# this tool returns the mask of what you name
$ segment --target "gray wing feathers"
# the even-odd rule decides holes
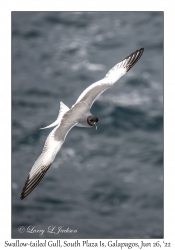
[[[116,82],[132,68],[140,58],[143,53],[144,49],[142,48],[138,50],[137,50],[133,53],[117,64],[110,70],[108,72],[105,77],[101,80],[91,85],[86,89],[85,89],[79,97],[76,103],[83,101],[85,102],[91,107],[97,97],[110,87]]]
[[[29,174],[22,191],[21,193],[21,197],[19,198],[23,199],[30,193],[31,193],[33,189],[37,186],[53,162],[64,141],[66,136],[69,131],[75,124],[70,124],[69,122],[69,126],[65,127],[61,121],[61,124],[53,129],[47,138],[42,152],[34,164]]]
[[[62,141],[56,141],[54,138],[55,131],[59,128],[57,127],[53,129],[47,138],[42,152],[34,164],[29,174],[22,191],[21,193],[21,197],[19,198],[23,199],[35,188],[44,176],[47,171],[51,165],[56,155],[61,147],[63,143]]]
[[[103,79],[93,84],[82,93],[82,97],[77,100],[77,102],[81,101],[82,103],[83,101],[90,107],[91,107],[96,98],[106,90],[111,87],[111,84],[106,80],[108,79],[103,78]]]

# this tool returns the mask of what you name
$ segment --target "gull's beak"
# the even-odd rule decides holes
[[[96,126],[96,130],[97,130],[97,126],[95,122],[94,123],[95,128]]]

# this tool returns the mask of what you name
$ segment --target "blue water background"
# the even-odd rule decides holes
[[[19,238],[106,238],[163,238],[163,232],[163,12],[12,12],[12,238]],[[47,136],[52,129],[38,131],[42,127],[54,122],[58,114],[60,101],[71,107],[85,88],[104,77],[108,70],[128,55],[141,47],[146,48],[142,57],[137,63],[119,82],[100,96],[93,105],[91,112],[99,118],[98,129],[73,128],[68,135],[64,144],[51,167],[41,182],[28,197],[21,201],[20,194],[25,181],[33,164],[41,152]],[[23,225],[26,229],[30,225],[46,230],[51,225],[65,229],[77,230],[77,233],[61,233],[57,234],[19,233],[18,228]]]

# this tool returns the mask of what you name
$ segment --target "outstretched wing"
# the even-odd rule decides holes
[[[110,70],[108,72],[105,77],[101,80],[97,82],[94,83],[84,90],[76,102],[76,103],[84,101],[85,102],[91,107],[94,102],[99,95],[109,88],[116,82],[131,69],[140,58],[141,57],[144,50],[144,48],[140,48],[142,49],[137,50],[133,53],[117,64]]]
[[[63,144],[67,134],[74,125],[75,127],[76,123],[74,122],[68,122],[66,125],[64,121],[61,124],[53,129],[47,138],[42,152],[34,164],[29,174],[22,191],[21,194],[20,199],[24,199],[28,194],[32,192],[32,191],[38,184],[44,176],[47,171],[53,162],[62,145]]]

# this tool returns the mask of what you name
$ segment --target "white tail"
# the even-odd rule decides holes
[[[45,129],[53,127],[59,125],[63,116],[69,109],[63,102],[60,102],[60,108],[57,120],[51,124],[43,128],[40,128],[40,130],[43,129]]]

